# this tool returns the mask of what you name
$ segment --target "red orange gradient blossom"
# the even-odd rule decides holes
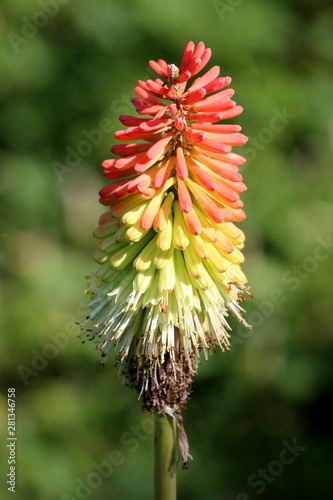
[[[189,42],[185,48],[179,68],[162,60],[148,62],[158,75],[157,79],[139,80],[135,88],[136,98],[132,99],[137,116],[122,115],[119,119],[127,128],[114,133],[119,142],[110,149],[118,158],[103,161],[104,177],[112,182],[100,190],[100,202],[108,209],[101,217],[94,235],[99,241],[95,258],[100,267],[90,276],[87,291],[91,296],[91,313],[81,322],[86,338],[96,340],[98,349],[102,351],[102,363],[114,349],[121,371],[142,397],[144,408],[151,411],[177,411],[186,404],[201,351],[205,357],[218,346],[223,350],[229,347],[229,326],[226,319],[230,311],[246,325],[241,304],[249,287],[240,266],[244,259],[241,250],[244,244],[244,233],[232,222],[244,220],[245,216],[239,194],[247,189],[237,168],[246,160],[232,151],[233,146],[243,145],[247,140],[239,125],[220,123],[241,114],[242,109],[232,98],[235,90],[228,88],[232,78],[219,76],[221,68],[214,66],[197,78],[210,59],[212,51],[202,43]]]

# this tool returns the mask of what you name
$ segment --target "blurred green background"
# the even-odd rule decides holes
[[[249,189],[243,196],[248,217],[241,225],[247,236],[245,270],[256,299],[246,301],[247,319],[255,326],[249,335],[232,319],[235,345],[229,354],[218,353],[201,365],[184,419],[194,459],[188,471],[179,471],[179,499],[235,500],[332,498],[332,354],[333,192],[332,173],[333,115],[333,2],[242,0],[209,1],[87,0],[2,0],[0,11],[0,89],[1,221],[0,225],[1,299],[0,361],[1,365],[1,498],[10,498],[4,479],[8,471],[6,441],[7,387],[17,388],[17,500],[92,498],[96,500],[152,499],[152,420],[142,412],[134,393],[123,386],[110,364],[103,369],[97,363],[98,354],[91,344],[81,345],[72,322],[82,316],[84,275],[94,268],[92,256],[96,244],[91,235],[101,212],[97,192],[104,184],[100,162],[109,157],[119,114],[132,114],[130,102],[136,80],[149,77],[148,60],[160,58],[178,64],[186,41],[202,41],[214,51],[210,65],[220,64],[222,75],[232,75],[237,103],[244,106],[244,112],[236,121],[251,141],[237,151],[249,159],[242,172]],[[296,441],[302,451],[282,452]],[[100,463],[113,461],[113,471],[105,465],[99,470]],[[283,464],[279,458],[285,456],[293,463]],[[108,130],[99,131],[108,118]]]

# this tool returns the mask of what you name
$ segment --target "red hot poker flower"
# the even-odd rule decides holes
[[[100,219],[100,223],[94,234],[100,240],[95,258],[101,267],[91,275],[87,293],[92,295],[91,312],[81,325],[89,339],[96,338],[104,360],[114,348],[123,372],[142,397],[145,409],[161,412],[177,411],[186,403],[201,350],[207,356],[217,345],[224,349],[229,347],[229,328],[226,318],[229,310],[248,326],[243,317],[241,303],[248,288],[240,266],[244,259],[242,253],[244,234],[232,223],[246,218],[239,194],[247,190],[237,169],[246,159],[232,151],[233,146],[242,145],[247,141],[238,125],[219,123],[242,113],[242,108],[232,100],[234,91],[228,87],[231,81],[230,77],[219,77],[220,68],[215,66],[189,83],[204,67],[211,57],[211,51],[200,41],[196,46],[190,41],[186,46],[179,68],[160,59],[149,63],[159,77],[138,82],[132,102],[139,116],[121,115],[120,120],[127,128],[114,133],[120,143],[112,147],[112,152],[120,158],[103,161],[104,176],[113,182],[100,190],[100,202],[109,209]]]

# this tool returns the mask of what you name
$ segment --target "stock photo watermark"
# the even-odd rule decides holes
[[[105,135],[111,134],[116,128],[113,122],[108,118],[103,118],[100,122],[98,127],[91,130],[82,129],[82,134],[83,138],[78,142],[75,147],[68,145],[65,147],[66,155],[64,163],[53,161],[51,165],[59,182],[62,182],[64,175],[71,173],[83,163],[84,159],[92,153],[93,148],[100,145]],[[292,119],[296,118],[297,115],[289,113],[284,106],[282,111],[273,108],[273,115],[267,127],[261,129],[256,137],[250,137],[251,146],[241,150],[246,157],[248,162],[252,161],[256,156],[258,151],[262,151],[266,145],[273,141],[274,137],[285,129]],[[128,102],[133,95],[123,95],[119,98],[114,100],[110,107],[112,112],[118,114],[125,114],[130,113],[133,109],[129,106]]]
[[[43,345],[39,350],[35,349],[30,350],[31,358],[29,364],[19,364],[17,367],[18,372],[25,386],[30,385],[31,377],[36,378],[48,365],[50,360],[54,359],[62,351],[68,346],[70,339],[77,336],[79,330],[77,325],[73,322],[68,322],[65,326],[64,331],[55,334],[51,333],[47,335],[49,342]],[[87,305],[86,303],[82,303],[76,308],[76,314],[81,317],[85,312]]]
[[[269,484],[273,483],[277,477],[281,476],[284,471],[286,466],[293,464],[300,454],[308,448],[298,444],[296,437],[290,443],[286,439],[282,443],[283,447],[278,456],[278,458],[271,460],[265,468],[259,468],[247,478],[247,485],[251,488],[255,489],[255,494],[258,495],[262,494],[267,488]],[[251,496],[244,492],[240,492],[234,500],[251,500]]]
[[[94,147],[100,145],[105,135],[108,135],[115,131],[116,127],[112,120],[106,117],[104,117],[100,122],[98,128],[95,128],[89,131],[85,129],[82,130],[83,139],[78,142],[75,147],[67,145],[65,149],[66,153],[64,164],[54,160],[51,165],[59,182],[63,182],[63,175],[71,173],[82,164],[84,159],[92,153]],[[132,112],[132,106],[129,105],[130,99],[135,95],[134,91],[130,94],[122,94],[121,97],[116,99],[111,103],[110,108],[111,112],[117,115],[122,114],[127,114]],[[147,74],[142,78],[144,79],[152,75],[153,71],[148,65],[145,69]]]
[[[78,142],[74,149],[72,146],[67,145],[65,149],[67,153],[64,164],[56,161],[52,161],[52,167],[56,175],[59,182],[63,182],[63,176],[66,174],[72,173],[74,169],[81,165],[85,157],[89,156],[92,152],[94,147],[100,145],[105,135],[111,134],[115,129],[113,122],[108,118],[103,118],[100,122],[98,128],[90,130],[83,129],[82,134],[84,138]]]
[[[8,486],[7,488],[9,492],[15,493],[16,489],[16,446],[17,442],[16,429],[16,392],[15,388],[8,388],[7,393],[7,440],[6,438],[8,472],[6,475],[6,482]]]
[[[49,342],[43,345],[40,350],[34,349],[31,350],[31,358],[29,364],[19,364],[17,369],[23,382],[26,386],[30,383],[31,379],[36,377],[48,366],[49,362],[68,346],[71,337],[77,336],[78,332],[78,328],[76,324],[72,322],[68,322],[65,326],[64,331],[55,334],[51,333],[47,335]],[[320,264],[330,258],[333,253],[333,243],[332,234],[329,234],[324,237],[318,237],[316,240],[317,244],[314,248],[311,255],[304,257],[300,264],[294,264],[282,273],[281,280],[284,285],[287,285],[290,292],[295,292],[308,277],[317,270]],[[277,307],[285,302],[289,295],[281,288],[274,288],[269,294],[267,298],[260,302],[255,300],[255,310],[250,312],[247,317],[249,323],[255,328],[259,327],[273,314]],[[231,345],[231,350],[233,350],[237,344],[241,344],[252,335],[253,331],[246,328],[243,324],[239,324]],[[77,307],[76,314],[80,316],[84,315],[87,305],[84,301]]]
[[[256,158],[258,151],[262,151],[267,145],[273,141],[276,135],[282,132],[297,115],[289,113],[285,107],[280,111],[274,108],[272,111],[273,115],[270,120],[268,126],[263,128],[259,131],[258,135],[254,137],[249,136],[249,144],[252,147],[242,147],[241,152],[246,158],[248,163],[252,161]]]
[[[83,137],[75,146],[67,145],[65,149],[66,153],[64,164],[54,160],[51,165],[59,182],[62,182],[65,174],[70,174],[83,163],[84,159],[92,153],[94,147],[99,146],[104,138],[105,135],[109,135],[116,130],[116,126],[111,119],[104,117],[100,122],[98,128],[90,130],[83,129],[81,133]],[[131,98],[136,95],[134,91],[130,94],[123,94],[112,102],[110,106],[111,113],[118,115],[121,114],[128,114],[132,112],[133,108],[129,103]],[[146,79],[150,76],[154,79],[154,72],[149,65],[145,69],[146,73],[142,79]]]
[[[229,0],[225,1],[217,0],[213,0],[213,5],[218,16],[221,21],[225,21],[225,16],[228,15],[234,11],[239,5],[243,3],[243,0]]]
[[[21,17],[21,21],[20,34],[9,32],[7,36],[15,53],[19,52],[21,45],[25,46],[34,38],[38,35],[40,29],[44,27],[48,24],[49,20],[58,14],[61,5],[67,4],[70,0],[39,0],[38,5],[41,8],[33,14],[31,18],[24,16]]]
[[[109,454],[106,459],[99,462],[93,461],[91,464],[91,470],[85,478],[76,477],[75,482],[75,489],[73,494],[63,493],[60,500],[85,500],[89,498],[94,491],[102,485],[103,481],[111,476],[116,468],[122,465],[126,462],[126,455],[136,452],[143,441],[153,434],[154,426],[153,418],[144,418],[141,422],[140,426],[132,426],[129,430],[124,432],[120,437],[121,449],[112,450]]]
[[[281,280],[284,285],[287,285],[290,292],[296,291],[302,284],[306,280],[317,270],[321,262],[325,261],[331,257],[333,253],[333,243],[332,234],[329,234],[324,237],[316,237],[317,244],[314,248],[311,255],[304,257],[300,264],[294,264],[289,269],[285,270],[281,276]],[[255,310],[249,313],[247,317],[248,322],[255,328],[261,326],[274,312],[277,306],[281,305],[287,300],[288,296],[286,292],[280,288],[275,288],[269,293],[268,298],[260,302],[255,300]],[[231,351],[238,344],[243,344],[245,340],[251,336],[254,331],[247,329],[242,323],[237,327],[237,332],[233,337]]]

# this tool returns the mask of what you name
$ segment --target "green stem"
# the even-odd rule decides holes
[[[159,414],[155,416],[155,440],[154,463],[154,476],[155,500],[176,500],[176,422],[172,417]]]

